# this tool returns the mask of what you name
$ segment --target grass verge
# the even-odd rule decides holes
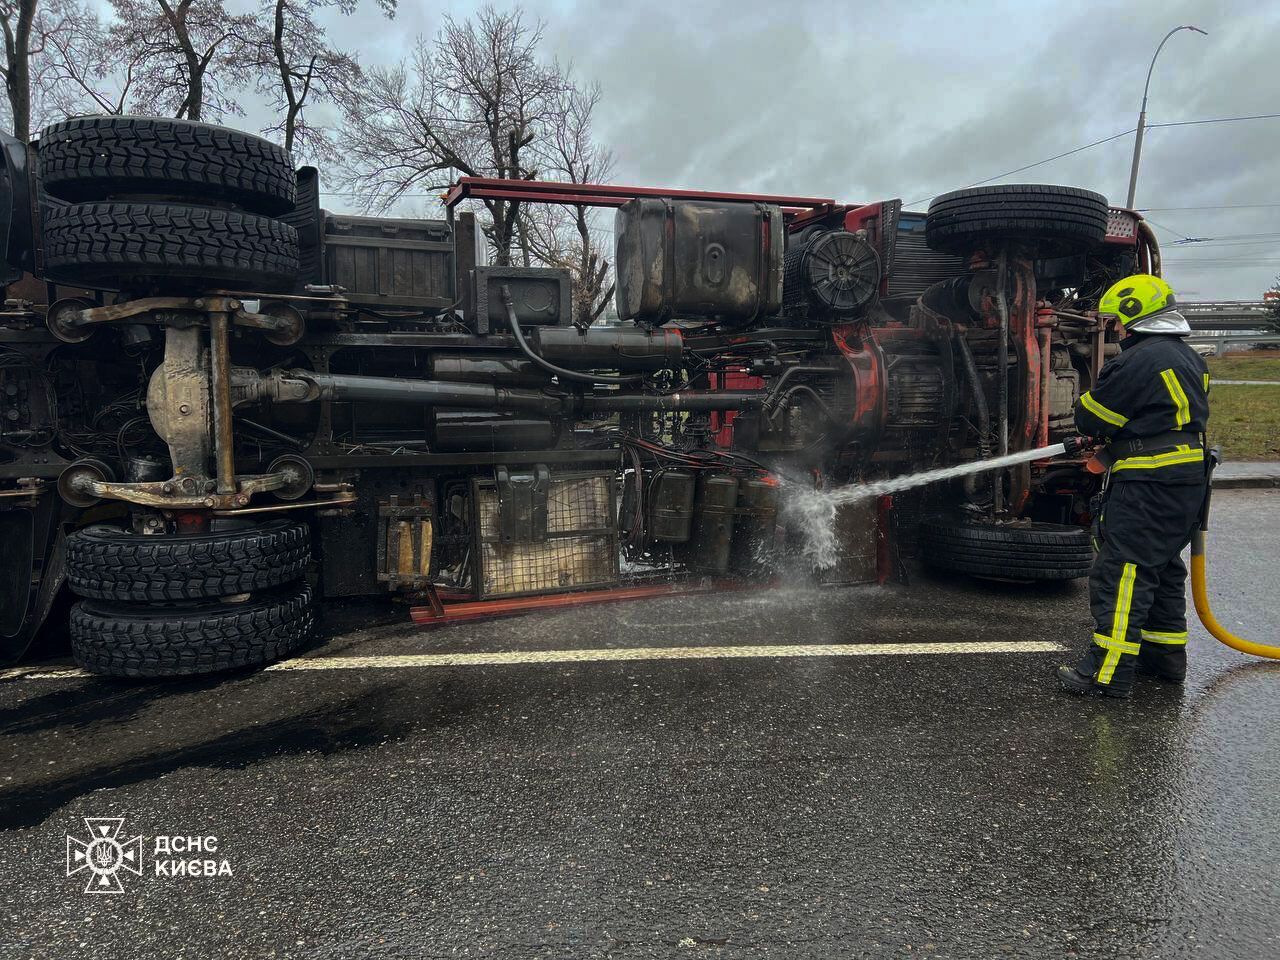
[[[1280,382],[1273,386],[1258,386],[1213,384],[1210,395],[1209,443],[1221,446],[1225,460],[1280,460]]]
[[[1280,382],[1280,350],[1229,353],[1222,356],[1206,358],[1212,379],[1264,380]]]

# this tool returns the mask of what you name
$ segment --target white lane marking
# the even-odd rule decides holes
[[[928,643],[763,645],[600,648],[590,649],[300,658],[271,665],[265,670],[309,670],[518,665],[523,664],[658,660],[829,657],[904,655],[1023,653],[1061,652],[1063,648],[1058,643],[1037,641],[991,641],[966,643]]]
[[[925,642],[862,644],[819,644],[605,648],[558,650],[294,658],[264,667],[264,671],[302,671],[449,667],[657,660],[845,657],[866,656],[1029,653],[1056,653],[1064,650],[1060,644],[1048,641],[986,641],[982,642]],[[0,673],[0,679],[64,679],[90,676],[87,672],[77,669],[43,670],[28,668],[13,668]]]
[[[27,680],[40,679],[62,679],[79,678],[91,676],[88,672],[78,668],[52,669],[30,668],[19,667],[0,670],[0,680],[21,679]]]

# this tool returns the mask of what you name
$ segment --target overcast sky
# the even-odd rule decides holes
[[[1166,44],[1152,79],[1148,123],[1280,113],[1280,1],[1225,3],[1133,0],[1122,5],[1096,2],[818,2],[814,0],[620,0],[546,0],[522,5],[546,22],[545,53],[573,63],[581,76],[602,84],[597,134],[617,154],[616,182],[639,185],[820,195],[848,202],[897,197],[922,210],[930,197],[1133,128],[1151,53],[1167,30],[1184,22],[1208,30],[1207,38],[1184,30]],[[1148,129],[1136,201],[1158,226],[1170,282],[1187,299],[1258,298],[1280,272],[1280,119]],[[357,52],[365,64],[388,63],[407,55],[417,34],[434,35],[444,12],[464,17],[476,3],[401,0],[396,20],[387,23],[369,5],[350,19],[330,15],[331,35]],[[1133,142],[1131,135],[995,182],[1045,182],[1085,186],[1123,203]],[[1218,242],[1171,246],[1182,237],[1213,238]],[[326,207],[341,209],[342,197],[327,197]]]

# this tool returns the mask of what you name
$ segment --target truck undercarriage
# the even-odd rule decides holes
[[[313,600],[401,592],[428,603],[507,600],[675,581],[766,581],[816,563],[793,501],[802,492],[1042,446],[1072,434],[1072,406],[1116,347],[1092,311],[1108,283],[1135,270],[1159,272],[1158,247],[1142,219],[1083,189],[1034,185],[976,188],[937,197],[926,214],[903,211],[898,200],[848,206],[834,200],[463,178],[448,195],[445,221],[336,216],[319,209],[318,174],[249,134],[183,121],[101,116],[57,124],[32,145],[5,142],[7,297],[0,321],[0,654],[19,658],[65,588],[80,598],[69,614],[76,659],[93,671],[134,677],[200,673],[270,661],[306,643],[314,624]],[[1075,462],[1052,461],[844,510],[828,519],[836,544],[814,573],[828,583],[894,577],[899,553],[917,551],[932,567],[1021,581],[1084,576],[1092,556],[1086,528],[1096,481]],[[472,202],[616,207],[617,321],[575,324],[568,270],[485,265]]]

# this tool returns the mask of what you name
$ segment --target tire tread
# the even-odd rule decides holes
[[[80,601],[72,607],[70,627],[73,654],[77,663],[89,672],[114,677],[149,678],[188,676],[212,673],[269,663],[285,656],[310,641],[315,623],[310,586],[304,585],[282,594],[272,594],[244,604],[199,604],[184,608],[135,607]]]
[[[41,135],[38,157],[40,177],[49,194],[73,201],[100,200],[123,192],[170,193],[196,200],[227,200],[239,203],[249,211],[275,216],[293,210],[297,180],[289,154],[274,142],[237,130],[198,122],[160,118],[130,117],[81,117],[50,125]]]
[[[116,528],[90,527],[70,535],[67,540],[66,571],[68,585],[79,597],[124,602],[159,602],[216,598],[274,588],[302,577],[310,558],[310,529],[303,523],[279,521],[241,530],[228,531],[217,536],[131,536]]]
[[[1041,255],[1064,255],[1083,252],[1104,240],[1110,207],[1102,195],[1081,188],[1025,184],[970,188],[941,195],[930,204],[926,224],[926,241],[930,248],[952,253],[967,253],[984,243],[1003,239],[1024,240],[1038,247]]]
[[[80,280],[113,280],[123,277],[177,278],[186,277],[235,283],[274,285],[292,283],[299,269],[298,238],[293,227],[279,220],[234,211],[174,204],[93,202],[49,209],[44,224],[45,262],[48,272]]]
[[[982,523],[943,516],[922,524],[919,537],[919,553],[925,565],[935,569],[986,577],[1019,580],[1065,580],[1087,576],[1092,568],[1094,554],[1089,532],[1077,527],[1038,523],[1021,525]]]

